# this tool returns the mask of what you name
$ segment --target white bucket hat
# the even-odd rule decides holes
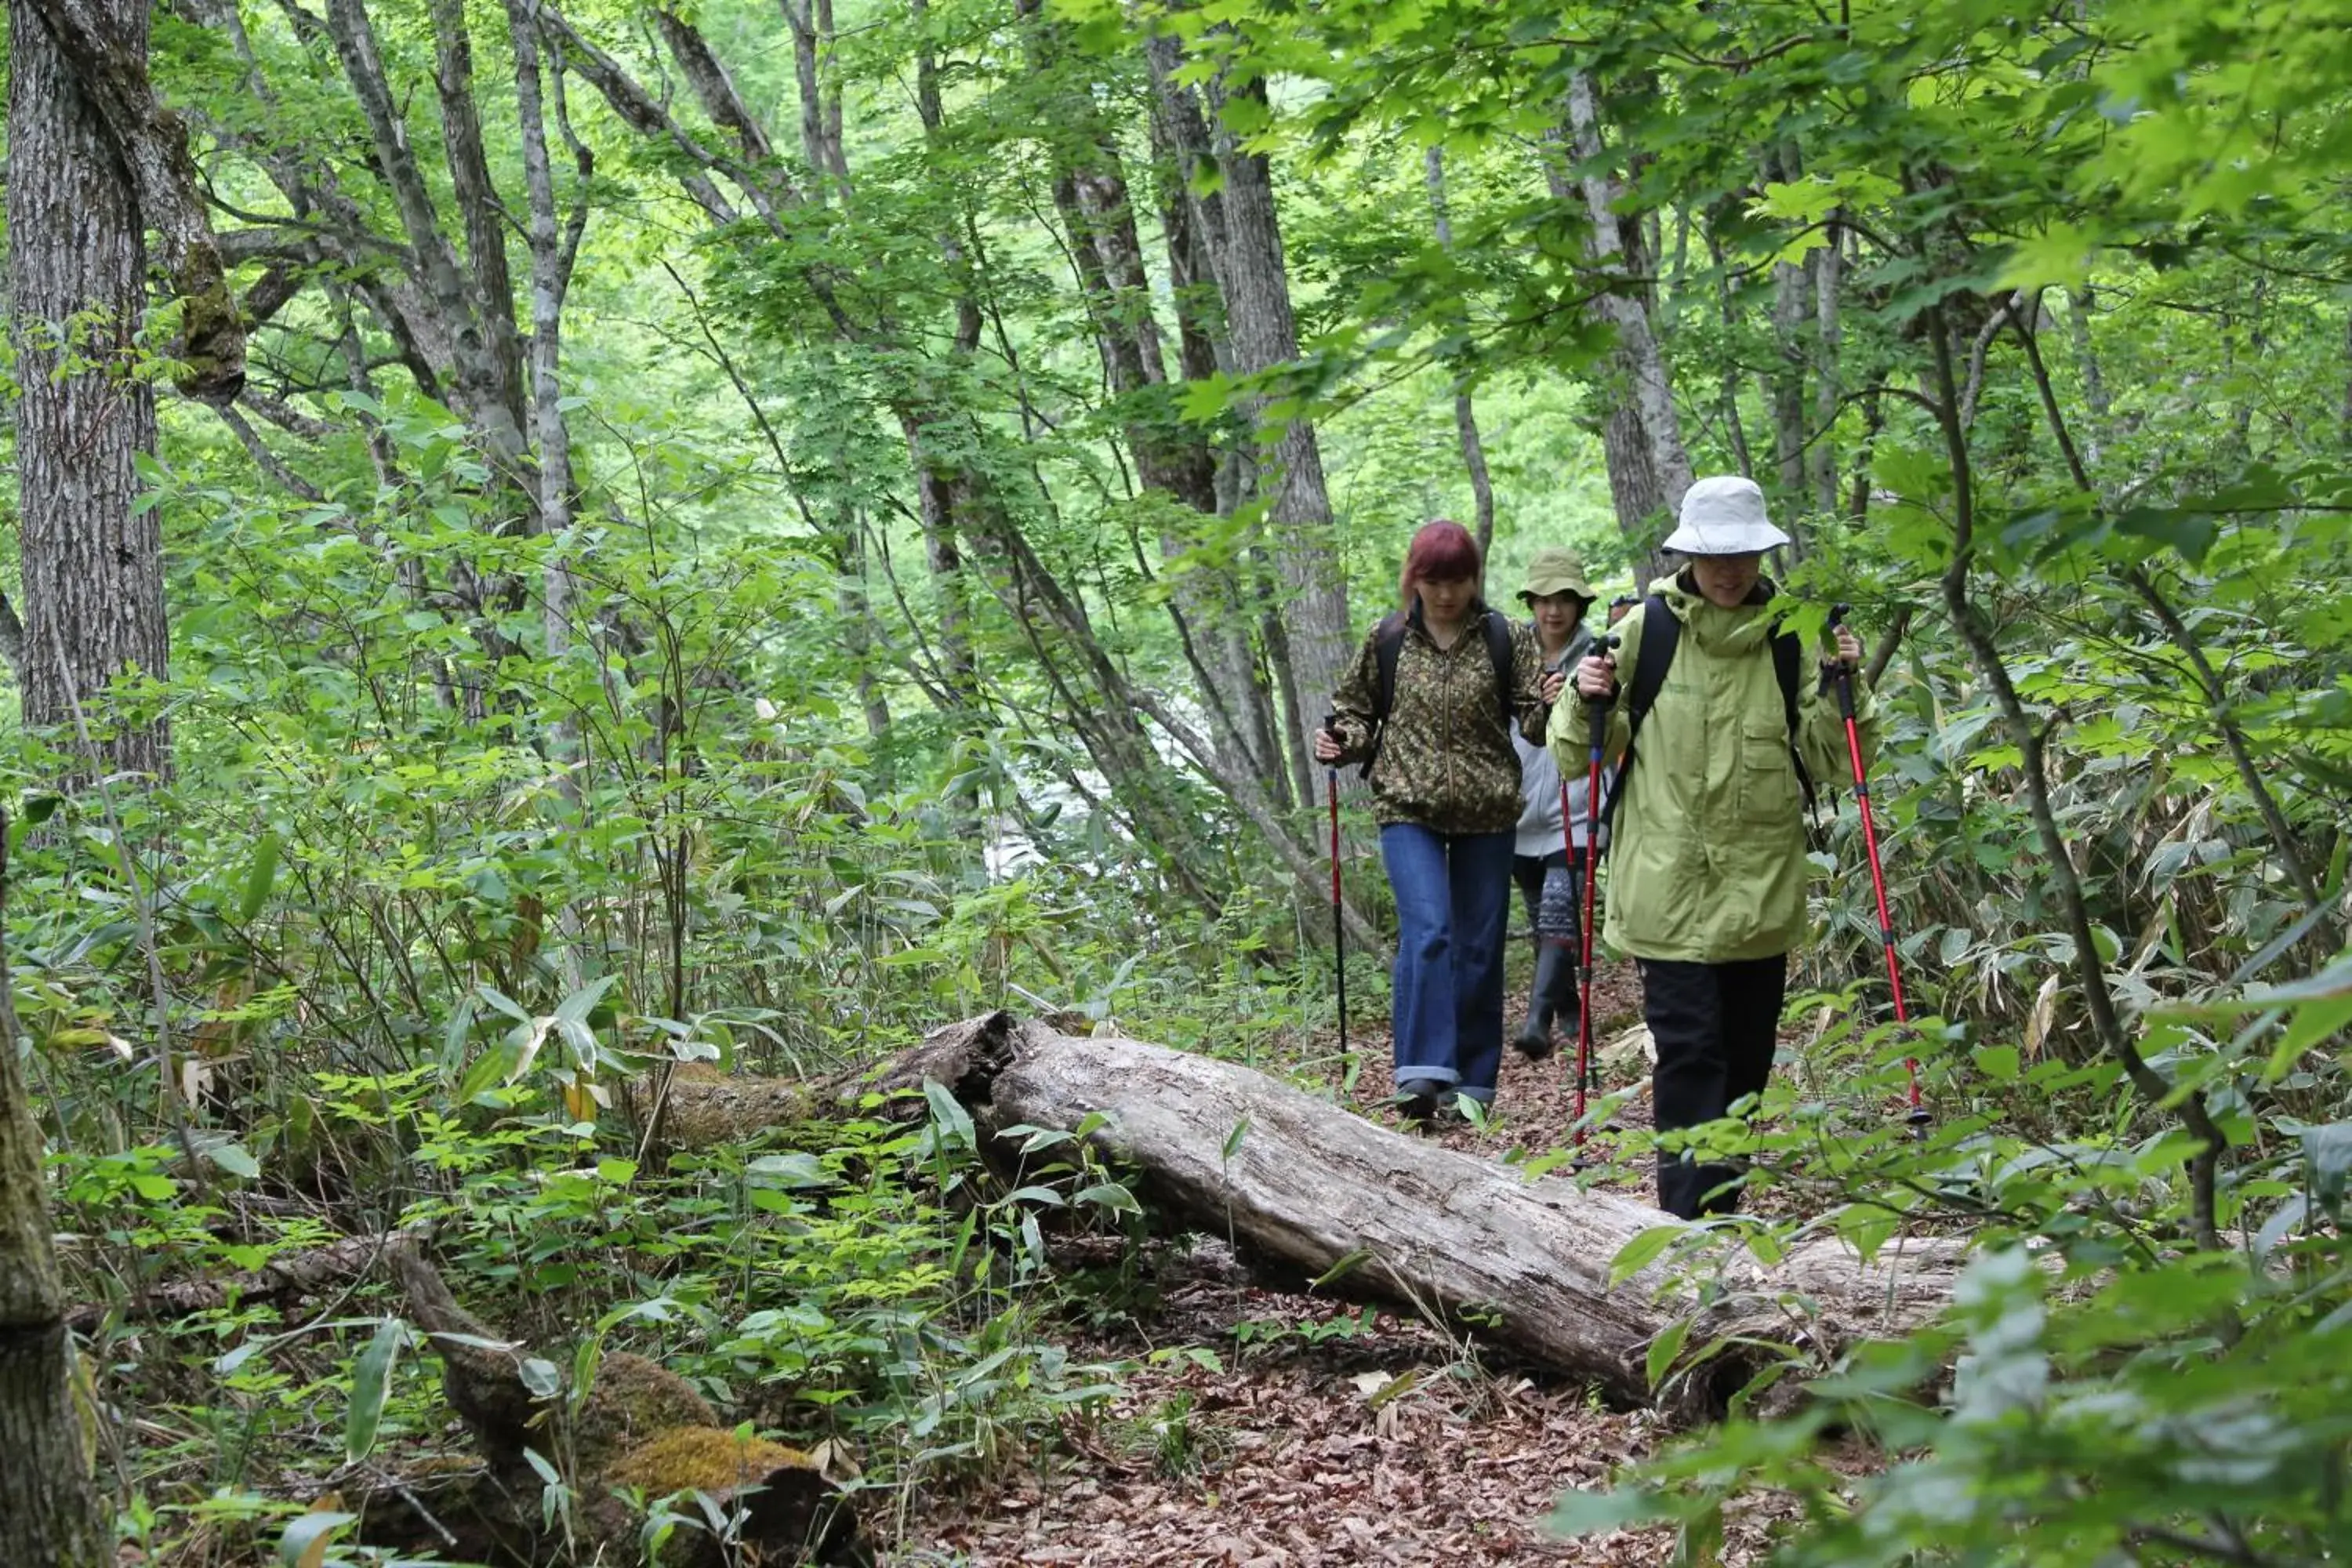
[[[1726,555],[1757,553],[1790,542],[1788,535],[1768,521],[1764,495],[1755,481],[1737,476],[1717,476],[1695,480],[1681,500],[1678,528],[1664,542],[1664,550],[1687,555]]]

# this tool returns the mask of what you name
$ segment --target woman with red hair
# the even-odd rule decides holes
[[[1408,550],[1400,583],[1402,607],[1375,626],[1333,700],[1333,712],[1315,739],[1315,755],[1326,764],[1360,761],[1370,784],[1400,925],[1391,1008],[1396,1088],[1408,1121],[1420,1124],[1463,1100],[1491,1107],[1503,1048],[1504,942],[1520,793],[1520,763],[1510,731],[1538,739],[1564,678],[1545,672],[1530,632],[1486,607],[1478,595],[1484,563],[1475,540],[1456,522],[1438,519],[1417,531]]]

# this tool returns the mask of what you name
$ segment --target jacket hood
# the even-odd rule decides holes
[[[1751,651],[1768,642],[1775,625],[1774,603],[1779,590],[1769,578],[1760,576],[1747,603],[1727,609],[1703,597],[1683,573],[1653,584],[1649,591],[1663,597],[1687,636],[1713,654],[1738,654]]]

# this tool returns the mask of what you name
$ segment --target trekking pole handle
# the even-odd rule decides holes
[[[1841,716],[1849,722],[1856,718],[1853,669],[1840,658],[1832,666]],[[1827,626],[1832,633],[1844,627],[1853,606],[1839,601],[1832,605]]]
[[[1615,700],[1614,695],[1603,698],[1584,697],[1589,724],[1589,742],[1592,753],[1597,756],[1605,745],[1610,715]],[[1593,638],[1588,657],[1607,658],[1622,642],[1616,634],[1603,634]]]

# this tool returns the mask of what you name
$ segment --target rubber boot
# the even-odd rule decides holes
[[[1574,955],[1565,943],[1550,940],[1539,941],[1528,1011],[1511,1045],[1529,1060],[1541,1061],[1553,1053],[1552,1026],[1557,1018],[1574,1020],[1577,1016]]]

